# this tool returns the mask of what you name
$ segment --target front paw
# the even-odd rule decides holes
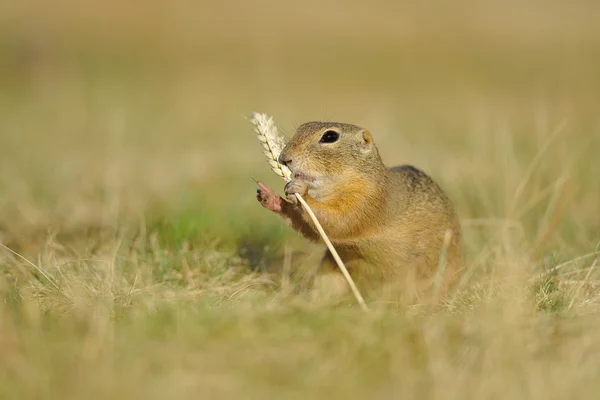
[[[259,189],[257,189],[257,200],[266,208],[272,211],[277,213],[281,213],[284,207],[284,203],[283,199],[272,190],[263,183],[261,182],[257,182]]]
[[[298,205],[298,200],[295,194],[297,193],[301,195],[301,196],[305,196],[308,190],[308,185],[305,181],[299,180],[292,180],[286,184],[284,190],[287,200],[293,204]]]

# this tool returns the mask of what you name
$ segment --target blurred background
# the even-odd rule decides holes
[[[2,1],[0,7],[0,398],[15,398],[257,398],[504,398],[519,399],[584,398],[600,391],[599,293],[600,169],[600,2],[592,0],[322,1],[61,0]],[[409,163],[425,170],[447,191],[461,216],[467,260],[464,284],[438,309],[387,303],[367,316],[357,307],[320,307],[301,297],[304,281],[293,274],[318,261],[324,246],[308,243],[256,202],[254,176],[281,192],[285,183],[271,172],[247,118],[254,111],[268,113],[288,137],[307,120],[343,121],[369,128],[387,165]]]
[[[247,118],[254,110],[272,115],[282,131],[290,137],[298,125],[308,120],[333,120],[357,124],[372,130],[386,164],[412,163],[434,176],[450,194],[468,228],[471,220],[517,221],[533,244],[577,250],[592,248],[598,235],[600,117],[597,110],[600,99],[600,3],[592,1],[459,1],[447,2],[267,1],[88,1],[62,0],[46,2],[27,0],[2,4],[0,24],[0,236],[20,246],[53,230],[63,234],[131,228],[145,230],[157,221],[167,221],[177,234],[223,238],[245,229],[275,228],[278,235],[289,235],[276,218],[255,203],[253,176],[282,190],[284,184],[269,171]]]

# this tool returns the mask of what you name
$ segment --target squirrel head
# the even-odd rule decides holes
[[[371,134],[368,130],[354,125],[334,122],[321,122],[315,121],[305,123],[299,126],[295,134],[282,151],[279,157],[279,162],[289,167],[295,178],[310,181],[334,181],[341,178],[350,179],[378,171],[384,167]]]

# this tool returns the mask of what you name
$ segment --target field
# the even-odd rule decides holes
[[[375,2],[192,2],[188,1],[96,2],[30,0],[3,4],[0,17],[0,399],[329,398],[362,399],[594,399],[600,391],[600,187],[600,3],[589,1]],[[462,284],[437,307],[371,302],[371,312],[365,313],[351,300],[335,307],[313,302],[306,296],[306,272],[318,261],[324,246],[308,243],[256,202],[254,177],[283,192],[283,182],[270,171],[246,118],[254,111],[269,113],[288,137],[307,120],[336,120],[369,127],[387,165],[410,163],[427,171],[443,186],[460,212],[468,269]]]

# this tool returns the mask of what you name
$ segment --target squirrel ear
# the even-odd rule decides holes
[[[362,134],[362,143],[361,150],[364,154],[370,152],[373,146],[373,138],[371,134],[368,130],[364,130]]]

